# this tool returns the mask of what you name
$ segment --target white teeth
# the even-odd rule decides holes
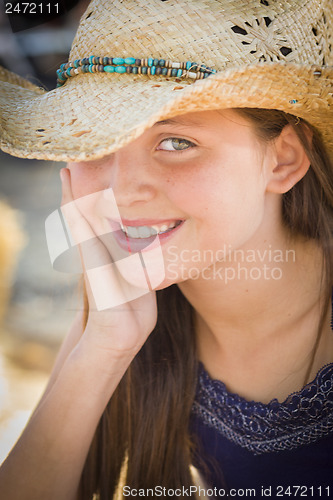
[[[125,231],[129,237],[134,238],[139,238],[139,233],[137,227],[131,226],[126,226],[124,227]]]
[[[140,238],[146,238],[151,236],[151,232],[149,228],[150,227],[144,226],[139,226],[141,227],[137,227],[137,230]]]
[[[156,225],[152,226],[127,226],[121,225],[121,229],[128,237],[133,238],[147,238],[153,236],[157,234],[161,234],[172,228],[173,228],[179,224],[179,221],[174,221],[169,224],[170,225],[164,224],[160,226]]]

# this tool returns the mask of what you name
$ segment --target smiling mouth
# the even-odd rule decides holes
[[[137,226],[132,226],[128,225],[128,226],[122,224],[121,227],[122,232],[129,238],[134,239],[142,239],[149,238],[153,236],[165,234],[171,231],[180,225],[184,221],[180,220],[176,220],[166,224],[160,224]]]

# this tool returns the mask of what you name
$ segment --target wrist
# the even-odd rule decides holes
[[[81,381],[85,381],[87,385],[91,385],[93,392],[97,392],[107,393],[110,398],[137,352],[135,351],[128,351],[126,352],[103,348],[94,344],[82,337],[77,345],[68,358],[68,362],[73,366]]]

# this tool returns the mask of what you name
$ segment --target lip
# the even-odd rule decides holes
[[[123,225],[127,226],[127,225],[135,227],[137,226],[150,225],[165,224],[170,223],[176,220],[181,220],[180,224],[173,229],[165,233],[154,236],[151,236],[147,238],[130,238],[122,231],[119,223],[109,219],[109,220],[114,237],[120,247],[129,253],[140,252],[150,245],[150,249],[155,247],[154,243],[162,245],[170,239],[184,224],[185,220],[177,219],[165,219],[161,220],[151,219],[138,219],[134,220],[122,219]]]
[[[121,217],[122,224],[126,226],[130,226],[134,227],[141,226],[149,226],[158,225],[169,224],[172,222],[182,220],[182,219],[171,218],[167,219],[137,219],[133,220],[122,218]]]

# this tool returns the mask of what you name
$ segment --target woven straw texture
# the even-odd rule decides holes
[[[168,59],[172,61],[190,61],[205,64],[218,70],[217,74],[196,82],[180,78],[126,74],[87,73],[72,77],[61,87],[47,92],[3,69],[0,70],[0,147],[8,153],[22,157],[66,161],[81,161],[100,158],[120,148],[136,138],[157,121],[193,111],[235,107],[257,107],[283,110],[305,119],[318,128],[333,156],[333,0],[123,0],[93,0],[83,16],[68,60],[82,59],[91,55],[100,56]]]

